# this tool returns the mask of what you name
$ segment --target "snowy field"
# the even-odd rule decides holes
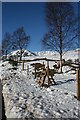
[[[63,70],[63,74],[55,74],[54,76],[55,82],[56,80],[57,85],[53,85],[47,88],[43,87],[43,88],[39,86],[36,82],[36,80],[32,74],[32,71],[31,68],[27,76],[27,70],[22,71],[21,68],[22,68],[21,65],[19,65],[17,70],[13,70],[11,65],[7,62],[0,62],[0,76],[3,87],[3,90],[2,90],[4,98],[5,105],[5,109],[7,118],[62,118],[78,118],[79,120],[80,102],[74,97],[76,94],[76,83],[75,78],[76,80],[76,75],[74,71],[65,72],[69,69],[68,67],[64,67]],[[3,64],[5,65],[2,65]]]

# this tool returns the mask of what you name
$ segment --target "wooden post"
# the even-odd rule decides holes
[[[44,66],[44,62],[43,60],[43,64]]]
[[[36,65],[34,65],[34,78],[36,78]]]
[[[42,72],[43,72],[45,67],[44,63],[43,61]]]
[[[18,54],[17,56],[17,63],[18,61]]]
[[[24,60],[22,63],[22,70],[24,70]]]
[[[27,76],[29,72],[29,65],[27,63]]]
[[[50,82],[49,77],[49,61],[47,61],[47,69],[46,69],[48,81],[48,86]]]
[[[76,70],[76,95],[78,100],[80,100],[80,71],[78,67]]]
[[[49,61],[47,61],[47,67],[49,67]]]

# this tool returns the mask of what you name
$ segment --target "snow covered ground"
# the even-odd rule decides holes
[[[55,82],[56,80],[57,85],[51,85],[49,88],[41,87],[36,83],[36,80],[32,74],[32,67],[29,71],[28,76],[26,70],[22,71],[21,69],[21,65],[19,65],[17,70],[13,70],[11,65],[7,62],[0,62],[0,77],[3,88],[2,92],[4,97],[5,107],[6,114],[7,118],[78,118],[79,120],[80,114],[80,102],[74,97],[76,94],[76,76],[75,71],[70,71],[68,67],[63,67],[63,74],[55,74],[54,76]],[[29,64],[29,68],[31,67]]]

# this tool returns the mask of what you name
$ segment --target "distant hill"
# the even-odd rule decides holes
[[[23,50],[22,57],[32,56],[36,56],[36,53],[34,53],[28,50]],[[10,56],[17,56],[15,55],[20,56],[20,50],[15,50],[17,51],[13,51],[9,54],[7,55]]]
[[[22,59],[26,59],[24,60],[28,59],[32,59],[37,57],[38,59],[38,57],[41,58],[47,58],[55,60],[59,60],[60,58],[59,53],[55,51],[44,51],[36,52],[32,52],[28,50],[23,50],[22,57]],[[79,49],[67,51],[63,56],[63,59],[67,60],[71,59],[73,61],[77,60],[78,58],[80,62],[80,47]],[[16,57],[20,57],[20,50],[15,50],[17,51],[12,51],[12,52],[8,54],[8,58],[12,56],[13,57],[18,56]]]
[[[80,61],[80,47],[79,49],[73,50],[68,51],[64,53],[63,58],[64,59],[66,60],[71,59],[74,61],[76,60],[74,59],[79,59]],[[54,59],[59,59],[59,57],[60,57],[58,52],[54,51],[42,51],[40,52],[35,52],[38,56],[50,58],[56,60]]]

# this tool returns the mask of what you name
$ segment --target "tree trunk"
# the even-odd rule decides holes
[[[62,55],[60,55],[60,73],[62,73]]]
[[[20,62],[22,59],[22,49],[20,52]]]
[[[59,34],[60,46],[60,73],[62,73],[62,19],[61,22]]]
[[[6,60],[7,58],[7,49],[6,51]]]

